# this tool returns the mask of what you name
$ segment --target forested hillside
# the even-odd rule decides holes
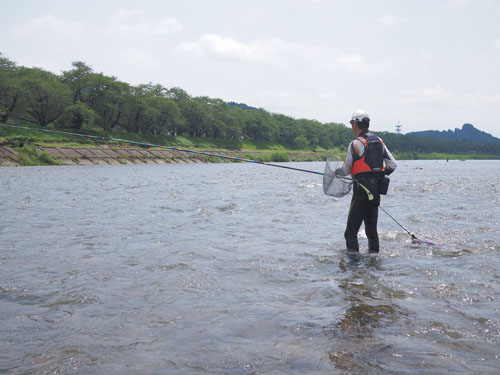
[[[74,62],[71,69],[58,75],[39,68],[21,67],[0,53],[0,123],[31,124],[38,127],[52,126],[77,131],[93,130],[118,131],[150,135],[183,136],[222,139],[228,148],[240,148],[243,141],[267,142],[280,144],[288,148],[306,150],[328,149],[347,145],[353,137],[351,129],[342,124],[321,122],[307,119],[296,119],[282,114],[270,113],[264,109],[208,97],[193,97],[181,88],[170,88],[151,83],[134,86],[110,76],[95,72],[90,66],[83,62]],[[408,153],[433,152],[461,153],[472,152],[500,156],[500,144],[474,143],[464,141],[442,142],[422,138],[412,135],[400,135],[392,133],[383,133],[384,140],[392,150]]]

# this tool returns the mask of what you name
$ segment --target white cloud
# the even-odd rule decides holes
[[[67,21],[56,17],[49,13],[49,14],[36,18],[31,22],[18,27],[14,28],[13,32],[16,36],[32,40],[44,39],[46,41],[48,40],[52,42],[61,40],[62,39],[73,39],[82,36],[85,28],[83,23]]]
[[[454,12],[454,11],[468,7],[471,3],[470,0],[448,0],[445,4],[440,7],[446,12],[450,11]]]
[[[166,37],[183,30],[183,26],[176,19],[161,17],[147,18],[137,11],[133,10],[118,10],[108,17],[108,21],[96,27],[91,27],[90,23],[74,22],[49,14],[31,20],[11,30],[15,36],[24,40],[25,47],[35,58],[25,59],[22,63],[26,65],[37,66],[57,73],[62,69],[52,62],[57,59],[64,60],[67,67],[70,62],[79,60],[88,61],[91,66],[99,65],[99,69],[104,69],[114,75],[128,76],[130,70],[149,70],[158,67],[162,49],[168,43],[174,43]]]
[[[433,54],[427,50],[420,50],[417,56],[423,61],[427,63],[429,63],[433,61],[434,59]]]
[[[439,101],[443,102],[447,101],[453,97],[454,93],[445,89],[439,85],[436,84],[431,87],[428,87],[420,89],[419,92],[423,101]]]
[[[113,14],[109,19],[108,33],[125,38],[131,37],[138,38],[159,36],[170,35],[182,31],[184,27],[179,21],[174,18],[168,17],[164,17],[157,19],[152,19],[141,16],[140,12],[136,10],[124,10],[122,9]]]
[[[374,64],[368,64],[366,61],[364,56],[357,54],[350,55],[343,53],[335,59],[335,61],[329,65],[329,68],[333,70],[340,69],[338,68],[347,70],[351,72],[362,73],[378,73],[392,68],[393,64],[391,61],[387,60]]]
[[[388,27],[396,26],[404,23],[405,21],[404,19],[393,17],[395,16],[390,15],[386,15],[382,17],[381,17],[378,22],[382,25]]]
[[[492,105],[496,104],[500,104],[500,94],[496,95],[487,95],[480,92],[476,92],[478,93],[470,94],[466,95],[465,97],[467,101],[471,101],[483,104]]]
[[[211,55],[235,59],[252,62],[259,62],[282,68],[290,65],[291,63],[304,60],[309,61],[322,55],[318,47],[305,45],[300,43],[287,42],[279,38],[256,40],[246,43],[238,41],[234,39],[213,34],[204,34],[197,41],[179,44],[179,49],[184,52],[191,53],[201,56]]]
[[[411,90],[407,91],[405,97],[401,98],[401,102],[406,104],[421,105],[433,107],[436,106],[441,106],[450,103],[455,96],[453,92],[447,90],[438,84],[434,84],[433,86],[420,88],[421,89]]]
[[[85,56],[85,50],[91,48],[92,44],[87,37],[89,33],[83,22],[75,22],[59,18],[50,13],[33,19],[12,29],[12,34],[16,39],[19,44],[23,46],[23,50],[19,55],[19,64],[26,66],[36,66],[57,73],[61,72],[61,65],[60,61],[65,60],[66,66],[69,65],[70,61],[83,60],[82,56]]]
[[[369,72],[369,67],[365,60],[364,56],[358,54],[350,55],[345,54],[341,54],[330,67],[335,68],[339,67],[345,69],[349,71],[358,72]]]
[[[328,91],[313,93],[301,91],[294,91],[280,90],[276,91],[270,90],[256,92],[242,99],[244,101],[258,107],[262,107],[276,113],[285,113],[291,116],[302,117],[307,117],[314,118],[313,113],[318,113],[320,108],[331,108],[333,104],[338,102],[338,95]]]
[[[180,46],[181,50],[199,55],[203,55],[207,53],[212,53],[227,56],[235,57],[246,60],[257,60],[259,57],[255,48],[254,48],[249,45],[242,43],[230,38],[225,38],[212,34],[205,34],[195,42],[185,43],[181,43]]]
[[[458,7],[465,6],[469,5],[470,1],[471,0],[449,0],[447,4],[448,7],[454,8]]]
[[[116,60],[121,61],[126,61],[128,65],[138,69],[152,70],[159,67],[163,49],[169,43],[173,43],[174,35],[180,32],[184,29],[183,25],[177,20],[171,17],[147,17],[137,10],[127,10],[121,9],[113,13],[108,19],[108,23],[99,31],[106,43],[101,46],[109,54],[113,56],[110,60],[116,66]],[[112,69],[124,76],[127,75],[125,68],[121,73],[122,68],[120,63],[120,66],[108,69]]]
[[[497,38],[494,42],[494,44],[493,42],[495,48],[498,49],[500,49],[500,38]]]

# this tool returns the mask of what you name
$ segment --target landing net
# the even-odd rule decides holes
[[[350,192],[353,184],[353,180],[350,177],[337,175],[334,171],[339,170],[343,167],[344,163],[340,158],[332,157],[328,157],[326,162],[325,169],[323,176],[323,189],[325,194],[331,196],[335,197],[340,198],[344,196]]]

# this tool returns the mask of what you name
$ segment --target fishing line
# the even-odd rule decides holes
[[[177,151],[202,155],[258,164],[281,168],[310,173],[323,176],[323,188],[325,194],[337,197],[342,197],[349,193],[354,181],[352,178],[345,176],[340,176],[335,173],[336,168],[331,168],[330,163],[334,161],[345,164],[342,158],[336,157],[334,159],[328,158],[325,168],[325,172],[321,172],[281,165],[249,159],[242,158],[219,154],[212,153],[204,151],[199,151],[168,146],[127,140],[117,138],[92,135],[62,131],[47,129],[34,128],[15,125],[0,124],[0,126],[4,127],[27,130],[81,137],[90,139],[103,140],[155,148],[160,148]],[[431,245],[435,245],[431,242],[420,240],[413,234],[411,233],[386,211],[383,207],[379,206],[382,210],[404,230],[412,237],[412,243],[421,243]]]

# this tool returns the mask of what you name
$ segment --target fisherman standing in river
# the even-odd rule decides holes
[[[358,137],[349,144],[344,165],[335,171],[336,175],[345,176],[350,174],[354,181],[353,194],[346,226],[345,237],[348,252],[359,252],[359,247],[357,235],[363,220],[365,224],[365,230],[368,240],[368,248],[370,253],[375,254],[379,253],[379,241],[377,229],[378,213],[380,202],[380,194],[387,194],[389,179],[385,176],[391,174],[397,167],[395,159],[385,145],[381,138],[369,132],[370,118],[366,111],[358,110],[352,115],[350,123],[353,131]]]

